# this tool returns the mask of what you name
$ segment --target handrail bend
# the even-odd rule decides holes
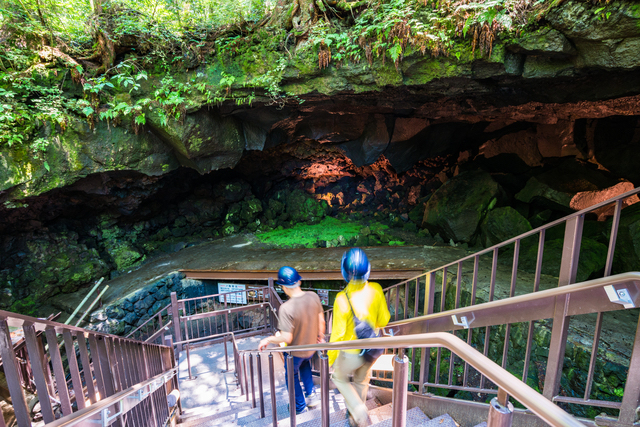
[[[448,349],[464,360],[547,423],[555,427],[585,427],[582,423],[528,386],[468,344],[453,334],[442,332],[401,336],[387,337],[330,343],[296,346],[269,348],[263,351],[270,352],[275,352],[362,349],[376,348],[381,349],[391,348],[426,347],[442,347]],[[239,353],[254,352],[258,350],[244,350]]]
[[[46,427],[64,427],[71,426],[83,421],[90,421],[90,418],[116,404],[122,405],[125,399],[133,400],[135,393],[144,392],[144,388],[148,386],[154,387],[158,381],[164,384],[176,375],[178,371],[178,367],[174,367],[143,382],[137,384],[113,395],[105,398],[85,408],[47,424]],[[129,404],[129,409],[136,405]],[[140,398],[136,404],[140,402]]]

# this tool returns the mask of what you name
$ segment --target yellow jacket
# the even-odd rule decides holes
[[[357,339],[354,328],[353,315],[349,306],[349,301],[355,313],[360,320],[364,320],[376,329],[386,326],[390,319],[390,315],[384,295],[381,287],[378,283],[372,282],[357,283],[353,281],[348,284],[346,288],[337,295],[334,303],[333,312],[332,330],[331,331],[330,342],[349,341]],[[338,350],[328,351],[329,364],[332,365],[338,354]],[[361,350],[343,350],[346,352],[358,354]],[[345,292],[348,293],[349,298],[348,302]]]

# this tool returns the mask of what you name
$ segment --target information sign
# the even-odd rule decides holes
[[[329,290],[325,289],[317,289],[317,292],[320,299],[322,305],[324,305],[328,306],[329,304]]]
[[[226,298],[227,303],[232,304],[247,304],[247,296],[245,290],[247,285],[241,284],[218,283],[218,292],[221,294],[227,293]],[[219,302],[224,303],[225,299],[225,295],[219,295]],[[230,292],[234,292],[236,293],[228,293]],[[237,291],[243,291],[241,292],[236,292]]]

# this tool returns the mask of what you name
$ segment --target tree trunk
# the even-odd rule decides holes
[[[283,28],[288,31],[292,29],[302,30],[306,29],[309,25],[316,21],[318,15],[318,11],[314,0],[278,0],[271,17],[267,24],[269,26]]]
[[[105,14],[103,5],[108,4],[109,0],[90,0],[94,16],[93,21],[95,34],[98,44],[98,50],[97,55],[101,60],[102,66],[97,70],[97,74],[103,73],[112,68],[116,57],[115,49],[115,45],[112,40],[109,33],[109,13]]]

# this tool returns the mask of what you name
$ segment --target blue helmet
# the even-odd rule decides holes
[[[298,272],[293,268],[288,266],[284,266],[279,269],[278,275],[278,279],[276,283],[282,286],[290,287],[294,287],[298,281],[302,279]]]
[[[367,281],[371,270],[371,266],[365,253],[361,248],[353,248],[343,254],[341,265],[341,271],[344,278],[348,283],[353,280],[362,281]]]

